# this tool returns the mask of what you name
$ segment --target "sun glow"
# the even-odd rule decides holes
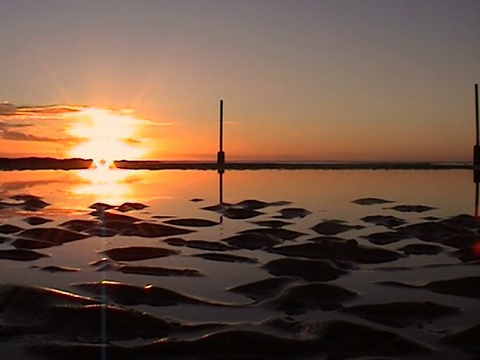
[[[123,202],[128,196],[130,191],[128,184],[124,182],[126,175],[124,171],[120,170],[104,168],[96,168],[98,169],[80,170],[79,175],[87,182],[76,187],[73,192],[80,195],[94,195],[95,201],[99,201],[114,204]]]
[[[141,142],[133,138],[137,125],[141,120],[137,119],[125,111],[117,111],[94,108],[89,108],[81,111],[80,115],[75,115],[79,120],[69,130],[72,136],[85,140],[69,151],[71,156],[89,159],[93,159],[93,167],[113,167],[114,160],[131,159],[137,159],[142,157],[145,153],[145,149],[141,147]]]

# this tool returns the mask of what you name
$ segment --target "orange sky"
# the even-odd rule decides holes
[[[480,80],[480,2],[472,0],[403,2],[304,0],[294,1],[279,0],[262,2],[205,0],[197,2],[159,1],[139,1],[94,2],[90,7],[78,2],[20,0],[0,3],[0,102],[5,101],[0,110],[0,156],[68,156],[72,148],[87,140],[70,131],[77,121],[70,108],[51,111],[50,104],[82,104],[87,108],[134,109],[130,115],[137,119],[127,142],[130,147],[142,147],[147,151],[137,156],[162,160],[215,160],[218,143],[218,108],[220,98],[225,100],[225,148],[227,160],[385,160],[470,161],[474,139],[474,110],[473,85]],[[118,158],[131,157],[135,152],[109,143],[109,153]],[[44,107],[27,113],[11,115],[12,107]],[[115,117],[110,119],[113,137]],[[89,134],[98,139],[102,134]]]

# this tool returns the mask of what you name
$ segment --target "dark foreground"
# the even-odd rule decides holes
[[[201,207],[207,214],[214,213],[228,220],[245,222],[254,227],[220,238],[211,238],[200,230],[222,226],[222,222],[203,218],[174,217],[142,212],[148,204],[135,203],[113,204],[92,204],[89,215],[60,222],[34,214],[49,206],[48,202],[35,195],[19,195],[0,201],[0,209],[17,208],[22,216],[22,226],[6,222],[0,225],[1,238],[0,259],[28,266],[39,271],[55,274],[87,273],[92,268],[107,279],[121,278],[123,281],[103,280],[71,282],[61,289],[8,283],[0,284],[0,341],[23,352],[15,354],[17,359],[28,356],[35,359],[398,359],[474,359],[480,357],[480,321],[479,317],[480,279],[478,275],[480,222],[468,214],[438,219],[422,215],[418,222],[410,223],[399,215],[410,213],[427,214],[433,208],[423,205],[404,205],[377,198],[354,199],[355,206],[385,211],[389,214],[366,215],[357,224],[335,219],[319,221],[314,227],[299,231],[287,228],[313,213],[284,201],[270,202],[248,199],[235,204],[219,204]],[[237,302],[196,295],[167,286],[161,278],[188,279],[214,287],[215,281],[207,281],[228,268],[225,279],[234,272],[255,271],[261,275],[254,281],[229,284],[222,291],[238,295]],[[60,258],[49,255],[58,248],[105,238],[107,246],[101,250],[90,249],[97,260],[81,269],[65,266]],[[198,320],[192,321],[176,318],[175,309],[197,314],[210,313],[226,314],[223,321]],[[229,313],[260,312],[268,315],[257,321],[228,321]],[[415,259],[434,258],[444,256],[436,265],[424,265]],[[176,259],[175,265],[190,260],[191,266],[170,266],[162,259]],[[416,281],[430,272],[440,271],[435,280]],[[367,280],[371,273],[382,274],[382,281]],[[383,298],[369,295],[375,292],[381,296],[390,292],[394,296]],[[369,226],[377,230],[354,236]],[[410,280],[402,279],[398,274],[410,274]],[[137,245],[124,245],[134,238]]]

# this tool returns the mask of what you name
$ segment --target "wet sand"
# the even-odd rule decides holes
[[[0,201],[2,209],[17,208],[22,221],[1,223],[0,265],[13,264],[67,279],[63,286],[37,286],[34,278],[27,283],[0,283],[0,330],[2,345],[26,359],[264,359],[349,359],[354,358],[397,359],[472,359],[480,356],[479,334],[480,328],[480,278],[478,271],[480,260],[480,221],[467,214],[427,219],[433,208],[427,204],[398,204],[395,199],[365,198],[350,199],[353,204],[366,212],[355,223],[340,219],[325,219],[315,210],[282,200],[270,202],[259,199],[245,199],[234,204],[208,204],[199,197],[193,201],[205,217],[186,217],[148,212],[149,203],[93,204],[84,213],[66,220],[43,216],[41,210],[51,205],[49,199],[19,194]],[[79,266],[67,263],[55,251],[91,241],[97,244],[88,256],[97,260]],[[224,227],[227,221],[240,225],[242,230],[213,237],[207,229]],[[301,227],[302,221],[308,217],[317,219],[312,227]],[[189,286],[176,286],[181,280]]]

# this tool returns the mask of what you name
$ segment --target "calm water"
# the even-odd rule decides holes
[[[125,202],[137,202],[145,204],[147,208],[126,213],[147,221],[161,223],[159,216],[208,219],[219,223],[215,227],[195,228],[193,233],[180,236],[187,240],[219,241],[247,229],[259,227],[251,221],[270,220],[279,215],[279,210],[288,207],[303,208],[310,211],[311,215],[290,220],[285,228],[305,233],[293,241],[300,244],[317,235],[311,228],[323,220],[336,219],[365,227],[338,234],[344,239],[356,239],[359,243],[374,246],[361,236],[375,232],[386,231],[385,227],[365,222],[359,219],[368,215],[391,215],[413,223],[423,221],[424,217],[445,218],[460,214],[474,214],[475,188],[470,171],[462,170],[437,171],[369,170],[227,171],[222,178],[215,171],[112,171],[102,174],[88,171],[12,171],[0,173],[0,199],[11,205],[0,210],[0,223],[30,228],[23,220],[30,216],[40,216],[54,221],[40,226],[55,227],[69,219],[92,219],[90,205],[98,201],[117,206]],[[95,236],[39,251],[50,256],[33,261],[0,260],[0,283],[8,283],[43,286],[72,291],[71,284],[106,279],[139,285],[152,284],[210,300],[235,304],[248,304],[250,300],[239,294],[225,291],[230,287],[266,278],[268,273],[259,266],[280,256],[260,250],[235,250],[230,253],[254,258],[259,261],[259,265],[212,261],[191,256],[205,251],[183,247],[179,255],[136,262],[143,265],[163,266],[173,268],[194,268],[207,275],[199,278],[146,276],[120,273],[113,270],[101,271],[89,264],[102,258],[104,250],[124,246],[158,246],[176,248],[165,244],[165,238],[147,238],[119,235],[105,238]],[[405,300],[430,300],[431,294],[421,291],[406,292],[398,289],[371,285],[375,281],[390,280],[419,283],[423,281],[475,275],[475,266],[465,266],[447,250],[437,255],[413,255],[390,263],[362,265],[350,274],[333,282],[362,294],[353,304],[376,303]],[[262,321],[272,316],[272,312],[266,308],[224,309],[199,311],[194,306],[159,307],[139,306],[135,307],[154,314],[194,322],[217,321]],[[234,204],[246,199],[254,199],[270,202],[286,201],[291,204],[270,206],[260,210],[263,214],[247,220],[229,219],[217,213],[200,209],[205,206],[218,204],[222,197],[224,202]],[[464,314],[448,321],[438,320],[434,329],[473,324],[479,321],[478,300],[459,297],[435,295],[465,310]],[[34,212],[17,208],[11,196],[30,194],[40,197],[51,205]],[[435,208],[423,213],[394,211],[391,207],[395,205],[427,205]],[[353,200],[368,197],[387,199],[394,203],[367,205],[357,205]],[[324,319],[339,316],[335,313],[314,310],[298,317]],[[51,265],[78,268],[78,272],[47,272],[40,269]],[[409,329],[407,334],[428,343],[431,339],[430,333]],[[416,241],[407,239],[383,247],[394,250]],[[0,245],[0,249],[11,249],[13,235],[5,235],[5,241]],[[385,267],[398,269],[393,272]]]

